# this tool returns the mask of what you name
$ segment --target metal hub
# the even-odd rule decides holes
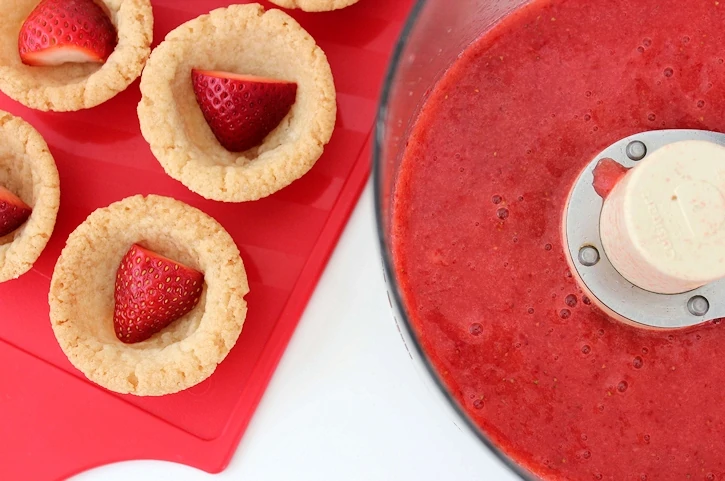
[[[564,215],[566,247],[574,268],[587,289],[599,302],[618,315],[635,323],[657,328],[682,328],[725,317],[725,278],[686,293],[670,295],[654,293],[639,288],[620,275],[608,259],[600,237],[600,216],[604,200],[593,189],[593,172],[600,159],[609,158],[628,168],[634,167],[649,154],[666,145],[685,140],[704,140],[725,146],[725,134],[695,130],[664,130],[641,133],[622,139],[604,150],[583,170],[572,189]]]

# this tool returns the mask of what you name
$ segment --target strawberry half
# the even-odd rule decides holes
[[[201,296],[204,278],[202,273],[134,244],[123,258],[117,272],[115,287],[114,328],[117,338],[124,343],[137,343],[147,339],[191,311],[197,304]]]
[[[25,223],[32,213],[32,209],[18,197],[8,190],[0,186],[0,237],[8,235]]]
[[[215,71],[206,71],[193,69],[192,80],[197,101],[209,126],[221,145],[231,152],[242,152],[261,144],[267,135],[272,132],[287,115],[295,102],[297,90],[297,83],[273,79]]]
[[[110,19],[101,7],[92,0],[43,0],[30,14],[21,27],[18,42],[18,50],[23,63],[34,66],[54,66],[69,62],[78,63],[104,63],[113,51],[117,43],[116,31]]]

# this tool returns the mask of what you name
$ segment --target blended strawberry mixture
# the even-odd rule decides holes
[[[566,196],[579,173],[601,150],[621,138],[646,130],[680,128],[725,131],[725,4],[712,0],[537,0],[508,17],[468,48],[440,81],[425,104],[411,134],[399,176],[395,198],[393,231],[394,257],[404,301],[423,346],[446,385],[477,425],[510,457],[545,480],[612,480],[616,481],[725,480],[725,369],[722,365],[725,328],[718,320],[685,330],[656,332],[619,323],[595,308],[578,287],[567,266],[560,231]]]

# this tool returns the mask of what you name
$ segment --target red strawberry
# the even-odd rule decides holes
[[[267,135],[272,132],[287,115],[295,102],[297,89],[296,83],[267,78],[235,74],[217,71],[205,71],[193,69],[192,80],[197,101],[209,126],[221,145],[231,152],[243,152],[262,143]]]
[[[0,237],[8,235],[25,223],[32,213],[32,209],[13,193],[1,186],[0,187]]]
[[[201,296],[204,278],[202,273],[134,244],[123,258],[117,272],[115,287],[114,329],[118,339],[125,343],[136,343],[146,340],[192,310],[197,304]]]
[[[30,14],[21,27],[18,42],[18,51],[24,64],[36,66],[53,66],[68,62],[81,63],[103,63],[113,51],[117,43],[117,35],[111,20],[102,8],[92,0],[43,0]]]

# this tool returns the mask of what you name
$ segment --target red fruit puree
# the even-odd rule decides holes
[[[567,267],[560,232],[565,199],[577,175],[603,148],[622,138],[641,131],[666,128],[685,128],[725,131],[725,27],[725,3],[712,0],[537,0],[508,17],[468,48],[434,88],[413,129],[399,174],[394,209],[394,257],[405,303],[422,344],[448,388],[483,432],[519,463],[545,480],[613,480],[618,481],[725,480],[725,369],[721,364],[725,327],[717,321],[684,330],[657,332],[626,325],[608,317],[583,296]]]

